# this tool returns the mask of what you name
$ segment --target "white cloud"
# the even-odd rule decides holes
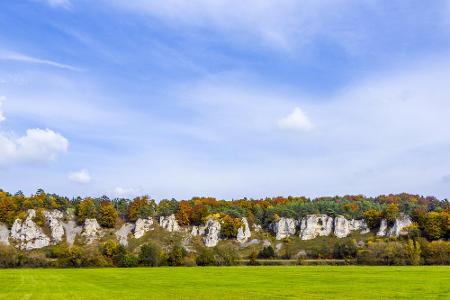
[[[68,176],[69,180],[73,181],[74,182],[82,184],[86,184],[90,182],[91,181],[91,177],[89,171],[85,169],[82,169],[82,170],[69,173]]]
[[[73,66],[61,63],[50,60],[42,59],[26,55],[21,53],[10,51],[4,51],[0,50],[0,60],[16,61],[21,62],[35,64],[46,65],[50,66],[69,70],[74,71],[82,71],[81,69],[74,67]]]
[[[308,131],[312,129],[313,125],[309,119],[305,114],[299,107],[295,107],[293,111],[290,114],[279,120],[278,125],[279,128],[284,130],[303,131]]]
[[[0,165],[7,165],[16,163],[31,162],[42,162],[54,160],[59,154],[67,152],[69,144],[68,140],[60,134],[48,129],[28,129],[25,136],[15,137],[3,132],[0,132]]]
[[[4,116],[2,108],[3,102],[6,98],[4,96],[0,96],[0,122],[3,122],[6,118]]]

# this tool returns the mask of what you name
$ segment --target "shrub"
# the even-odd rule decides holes
[[[237,246],[233,244],[220,244],[215,248],[216,252],[216,264],[218,265],[229,266],[237,264],[237,262],[240,258],[240,256],[239,251]]]
[[[203,248],[200,252],[201,253],[197,256],[196,263],[199,266],[211,266],[216,265],[216,259],[213,250],[207,248]]]
[[[184,258],[187,254],[187,252],[184,247],[183,247],[179,245],[174,245],[176,246],[173,246],[168,256],[168,264],[171,266],[179,266],[183,265],[184,259]]]
[[[141,246],[140,252],[139,255],[139,263],[145,266],[150,266],[155,267],[160,265],[161,264],[162,252],[161,247],[155,243],[151,242],[149,243]]]
[[[258,257],[261,258],[274,258],[275,256],[275,252],[272,246],[270,245],[266,247],[265,247],[259,252]]]
[[[343,240],[340,240],[335,243],[333,248],[333,254],[334,258],[343,259],[348,258],[352,258],[356,257],[357,248],[355,242],[351,240],[347,239]]]
[[[249,260],[248,265],[253,266],[257,266],[261,264],[257,261],[258,253],[256,251],[252,251],[249,256]]]
[[[19,258],[17,250],[14,247],[1,244],[0,245],[0,268],[13,268],[18,266],[19,262]]]

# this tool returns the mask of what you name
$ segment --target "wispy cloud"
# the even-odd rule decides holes
[[[42,59],[26,55],[21,53],[8,51],[0,51],[0,60],[4,60],[21,62],[25,63],[36,64],[46,65],[58,68],[67,69],[67,70],[80,72],[82,69],[69,65],[50,60]]]
[[[69,9],[71,6],[72,5],[70,0],[36,0],[42,2],[50,6],[55,7],[61,7],[67,9]]]
[[[3,96],[0,96],[0,122],[3,122],[6,118],[4,116],[2,108],[3,104],[3,101],[7,98]]]

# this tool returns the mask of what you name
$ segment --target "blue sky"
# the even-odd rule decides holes
[[[450,1],[358,1],[354,0],[314,1],[226,0],[161,1],[139,0],[18,0],[0,2],[0,187],[13,192],[20,189],[29,194],[39,188],[69,196],[102,195],[131,197],[147,193],[156,198],[188,198],[199,195],[227,198],[297,195],[316,196],[343,194],[376,194],[406,192],[448,198],[450,189]]]

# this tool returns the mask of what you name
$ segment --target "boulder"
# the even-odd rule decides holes
[[[298,223],[297,221],[291,218],[285,218],[283,217],[276,222],[272,224],[272,229],[276,236],[276,240],[280,240],[295,234]]]
[[[207,224],[206,222],[205,236],[203,239],[203,241],[206,247],[214,247],[218,244],[221,227],[221,224],[216,220],[212,219],[208,219]]]
[[[140,218],[136,221],[134,231],[134,237],[137,239],[141,238],[145,233],[149,231],[154,230],[153,223],[153,218],[149,217],[149,218],[142,219]]]
[[[86,238],[86,243],[89,244],[93,243],[96,240],[102,235],[100,229],[101,231],[101,228],[96,219],[86,219],[84,224],[83,231],[81,235]]]
[[[64,232],[64,228],[63,223],[61,219],[63,218],[63,214],[61,211],[57,210],[53,210],[51,211],[44,211],[43,214],[46,220],[46,222],[51,232],[51,239],[54,244],[56,244],[62,241],[63,240]]]
[[[240,246],[240,248],[245,248],[252,245],[256,245],[260,243],[260,240],[256,239],[252,239],[252,240],[245,243],[241,243]]]
[[[405,228],[411,225],[412,225],[412,221],[410,217],[406,215],[399,215],[401,216],[397,217],[393,225],[389,230],[387,234],[390,237],[397,237],[401,235],[406,235],[407,233],[408,232],[403,229]]]
[[[244,243],[251,237],[251,233],[247,219],[244,217],[241,219],[242,225],[238,230],[237,236],[236,238],[239,243]]]
[[[301,220],[300,235],[301,240],[310,240],[315,238],[319,236],[329,236],[333,229],[333,218],[324,214],[318,215],[309,215]]]
[[[204,225],[202,226],[192,226],[191,233],[192,236],[201,236],[205,235],[206,226]]]
[[[115,234],[117,239],[121,245],[126,246],[124,247],[128,246],[128,235],[132,233],[132,232],[135,227],[135,225],[131,223],[126,223],[122,225],[122,226]]]
[[[48,246],[50,243],[50,238],[44,234],[41,228],[34,223],[33,219],[36,214],[35,210],[29,209],[27,217],[23,223],[20,219],[16,219],[11,229],[11,237],[19,242],[17,246],[21,249],[28,250],[39,249]]]
[[[281,249],[283,245],[281,244],[283,243],[279,243],[275,245],[275,253],[278,253]]]
[[[10,231],[6,225],[0,223],[0,244],[9,245],[9,237]]]
[[[379,229],[377,233],[377,236],[383,237],[386,236],[387,232],[387,221],[386,219],[382,219],[380,225]]]
[[[76,236],[77,235],[81,234],[82,230],[82,228],[81,226],[77,226],[76,222],[72,220],[71,220],[66,223],[63,223],[64,229],[65,229],[66,239],[67,244],[71,246],[72,244],[73,246]]]
[[[253,224],[253,230],[254,232],[258,232],[262,230],[262,226],[258,224]]]
[[[169,216],[160,216],[159,226],[165,229],[170,232],[176,232],[180,230],[180,227],[178,223],[174,214],[173,214]]]

